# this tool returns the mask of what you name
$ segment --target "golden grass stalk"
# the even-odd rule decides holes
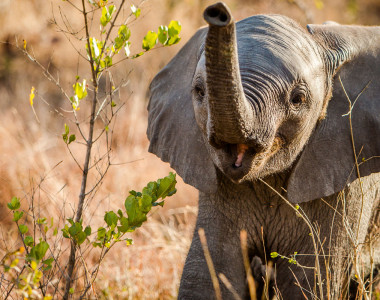
[[[200,239],[202,247],[205,257],[207,264],[212,280],[213,286],[215,291],[216,299],[218,300],[222,300],[221,292],[219,283],[214,266],[212,260],[210,253],[208,248],[207,241],[204,230],[203,228],[199,228],[198,232]]]
[[[254,279],[252,275],[252,271],[250,265],[248,254],[247,245],[247,232],[243,229],[240,233],[241,246],[243,258],[243,260],[246,272],[247,279],[249,290],[251,300],[256,300],[257,298],[256,291],[256,287]]]

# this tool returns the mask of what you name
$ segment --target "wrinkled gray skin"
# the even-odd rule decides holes
[[[210,26],[199,30],[177,55],[152,81],[150,92],[148,136],[151,142],[149,150],[171,165],[185,181],[199,189],[199,212],[194,236],[184,269],[178,299],[209,299],[214,297],[213,287],[198,235],[198,228],[204,228],[216,272],[225,274],[242,299],[249,297],[240,247],[240,230],[247,230],[249,254],[256,284],[260,287],[265,269],[261,264],[271,259],[269,254],[274,251],[287,256],[298,251],[297,260],[303,266],[316,267],[315,251],[309,228],[290,205],[300,203],[301,209],[318,231],[317,235],[323,246],[317,241],[323,287],[318,287],[313,269],[303,269],[280,258],[273,259],[275,273],[272,278],[275,286],[284,299],[312,299],[312,295],[329,294],[332,300],[348,292],[348,279],[356,267],[348,257],[354,252],[353,244],[357,244],[361,254],[356,266],[366,274],[370,272],[369,240],[375,250],[374,265],[380,264],[380,243],[373,238],[379,231],[380,222],[379,201],[380,175],[380,148],[380,27],[345,26],[336,24],[310,25],[306,30],[287,17],[276,15],[258,15],[243,20],[235,24],[228,8],[221,2],[206,9],[204,16]],[[348,95],[352,103],[367,85],[352,109],[352,137],[350,126]],[[232,299],[233,295],[221,284],[223,299]],[[353,148],[358,158],[356,167]]]

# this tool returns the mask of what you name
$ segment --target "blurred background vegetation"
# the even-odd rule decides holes
[[[56,216],[72,216],[79,189],[81,173],[69,155],[62,138],[65,110],[69,110],[70,106],[55,85],[45,78],[38,67],[27,59],[14,45],[17,40],[20,46],[25,38],[29,48],[43,65],[60,80],[61,84],[70,92],[76,74],[86,79],[91,77],[83,62],[78,60],[76,49],[82,47],[79,41],[69,40],[53,23],[63,24],[61,16],[65,15],[73,28],[81,29],[81,16],[63,1],[19,0],[3,0],[0,4],[0,213],[0,255],[19,246],[10,211],[5,207],[13,195],[26,199],[37,189],[36,198],[41,208]],[[127,60],[112,71],[115,79],[127,78],[128,84],[120,91],[118,102],[125,104],[116,122],[113,141],[113,162],[120,165],[111,168],[97,197],[86,204],[87,210],[85,217],[101,223],[104,212],[123,203],[124,199],[130,189],[140,190],[147,182],[168,175],[169,166],[147,152],[148,142],[145,133],[147,122],[147,89],[152,78],[175,54],[199,27],[205,25],[202,16],[203,9],[216,1],[202,0],[147,0],[141,4],[142,16],[131,24],[132,40],[131,50],[133,54],[141,52],[141,40],[148,30],[155,30],[162,24],[168,24],[172,18],[182,23],[181,43],[172,47],[155,49],[136,60]],[[107,259],[96,284],[99,294],[111,299],[169,299],[176,296],[183,265],[191,239],[196,213],[197,191],[193,188],[179,181],[177,194],[166,203],[163,210],[154,212],[150,222],[134,236],[135,245],[130,247],[120,246]],[[331,20],[344,24],[380,25],[380,0],[225,0],[237,21],[254,14],[270,13],[283,14],[293,18],[303,25]],[[36,118],[29,104],[29,93],[33,85],[38,92],[34,104],[40,123]],[[81,159],[84,155],[82,147],[73,145],[73,152]]]

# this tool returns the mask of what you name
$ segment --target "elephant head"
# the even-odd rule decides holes
[[[248,182],[274,174],[288,172],[287,188],[289,201],[298,203],[333,194],[358,177],[358,170],[353,172],[355,161],[351,132],[355,133],[356,154],[365,159],[380,154],[380,140],[372,138],[380,134],[380,69],[374,67],[380,58],[380,29],[373,27],[330,25],[309,25],[306,31],[288,17],[276,15],[257,15],[235,23],[227,6],[221,2],[207,8],[203,15],[209,26],[198,31],[176,56],[151,82],[150,92],[148,136],[151,142],[149,150],[171,164],[186,182],[207,193],[214,192],[217,187],[217,171],[237,184]],[[355,122],[350,125],[347,117],[342,116],[350,110],[346,96],[355,98],[367,84],[367,88],[352,111]],[[380,159],[374,159],[362,164],[359,171],[362,176],[380,171]],[[342,78],[343,86],[339,83],[338,78]]]

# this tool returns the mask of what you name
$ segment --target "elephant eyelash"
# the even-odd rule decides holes
[[[205,96],[205,91],[202,79],[200,78],[196,78],[194,84],[192,92],[194,92],[193,93],[199,101],[202,101]]]
[[[297,109],[307,102],[308,96],[308,89],[305,84],[298,84],[293,90],[289,99],[290,102],[293,107]]]
[[[203,88],[199,86],[195,86],[193,90],[193,91],[196,95],[198,99],[202,100],[204,98],[205,94],[205,92]]]

